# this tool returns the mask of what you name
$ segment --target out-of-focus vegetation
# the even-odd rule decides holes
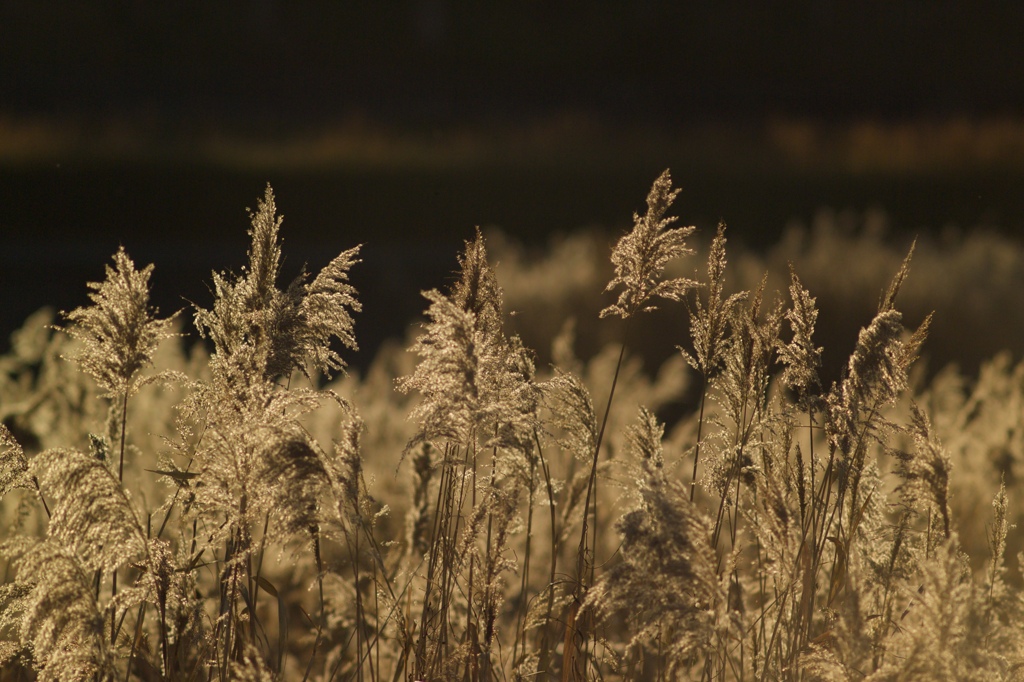
[[[708,171],[850,174],[855,175],[960,175],[979,172],[1020,171],[1024,168],[1024,122],[1011,116],[981,118],[960,116],[891,120],[867,118],[834,122],[781,116],[768,118],[764,123],[738,121],[692,122],[674,126],[613,124],[585,112],[569,112],[520,121],[441,124],[424,127],[391,125],[353,114],[336,123],[313,125],[272,134],[212,126],[202,129],[168,126],[157,121],[109,118],[79,120],[50,116],[0,116],[0,164],[13,167],[60,161],[179,162],[258,170],[278,170],[319,168],[435,170],[470,167],[584,167],[599,159],[606,164],[641,167],[668,157],[687,165],[696,164]]]

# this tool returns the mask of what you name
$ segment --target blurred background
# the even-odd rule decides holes
[[[668,166],[682,192],[676,206],[681,219],[708,236],[720,219],[729,223],[731,245],[765,253],[799,225],[812,226],[825,209],[853,216],[855,232],[863,215],[900,251],[914,234],[955,242],[980,230],[1014,243],[1024,231],[1024,6],[1015,2],[878,1],[567,3],[485,3],[464,1],[179,3],[0,0],[0,337],[44,303],[67,309],[86,303],[86,282],[100,279],[111,254],[123,243],[138,265],[155,262],[154,298],[165,314],[194,302],[209,306],[210,270],[240,269],[247,249],[246,210],[271,182],[284,217],[285,275],[322,267],[342,249],[363,242],[365,261],[353,275],[365,305],[357,333],[367,351],[402,330],[424,305],[417,291],[445,284],[460,246],[477,225],[498,228],[524,248],[544,252],[555,235],[591,228],[611,239],[630,225],[654,178]]]

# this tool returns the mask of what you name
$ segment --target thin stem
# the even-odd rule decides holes
[[[574,620],[586,588],[585,582],[586,560],[589,546],[588,539],[589,533],[588,520],[592,499],[594,508],[594,521],[593,526],[594,544],[593,548],[595,556],[598,535],[597,512],[597,473],[600,449],[608,422],[616,387],[625,353],[628,325],[621,346],[605,410],[595,446],[588,481],[588,487],[583,510],[581,536],[577,552],[575,598],[571,616]],[[597,560],[591,559],[591,584],[593,581],[594,569]],[[566,650],[563,655],[565,661],[572,660],[572,652]],[[575,623],[566,623],[567,634],[575,628]]]
[[[529,476],[530,484],[527,506],[527,521],[523,567],[523,573],[520,591],[520,602],[516,617],[515,637],[513,648],[512,660],[514,666],[517,659],[518,649],[520,641],[522,641],[524,658],[528,650],[525,627],[525,620],[527,609],[527,592],[529,585],[529,581],[533,519],[534,493],[536,474],[536,456],[530,459],[530,472]]]
[[[42,504],[49,520],[53,517],[43,495],[37,478],[34,474],[31,478],[37,492],[39,498]]]
[[[123,472],[125,447],[128,392],[125,390],[122,402],[120,445],[120,460],[118,474],[118,478],[119,484],[123,485]],[[117,567],[112,570],[112,589],[111,598],[112,602],[117,595],[118,581]],[[117,645],[115,641],[116,633],[115,614],[112,609],[110,626],[111,628],[111,646]]]
[[[352,550],[352,557],[354,577],[356,606],[356,622],[355,626],[356,638],[356,651],[358,656],[357,667],[357,679],[362,682],[363,678],[363,670],[362,665],[363,657],[362,650],[364,623],[363,609],[361,596],[359,562],[359,534],[357,531],[354,535],[354,550]]]
[[[454,473],[448,460],[451,455],[451,445],[446,443],[442,461],[441,479],[440,478],[431,539],[430,552],[427,567],[424,591],[422,599],[423,604],[414,670],[417,677],[425,677],[427,634],[430,598],[435,579],[435,574],[441,547],[443,543],[442,536],[444,529],[443,510],[447,503],[447,491]]]
[[[708,382],[707,375],[703,374],[703,382],[697,429],[695,446],[693,467],[691,479],[690,494],[690,502],[694,501],[697,477],[702,428],[704,421],[704,413],[707,394]]]
[[[469,568],[467,594],[466,637],[472,636],[474,641],[470,642],[472,654],[467,659],[467,675],[469,675],[469,667],[475,667],[477,659],[475,654],[479,648],[479,624],[475,629],[473,625],[474,617],[473,601],[474,597],[474,584],[476,556],[476,552],[471,549],[469,559]],[[470,515],[474,515],[477,505],[477,483],[478,451],[473,438],[473,446],[471,492],[471,504]],[[474,546],[477,538],[472,538]]]
[[[325,620],[325,611],[323,587],[323,569],[320,548],[320,541],[318,529],[314,534],[314,549],[315,559],[317,564],[320,607],[320,621],[317,627],[316,635],[310,656],[302,682],[306,682],[311,672],[322,637]],[[356,587],[358,594],[358,583]]]
[[[376,586],[379,586],[378,567],[376,562],[372,562],[374,577],[374,621],[378,635],[383,626],[380,621],[379,604],[379,591]],[[374,669],[380,672],[380,646],[379,641],[376,636],[368,648],[368,650],[375,645],[376,661],[375,669],[371,661],[371,678],[375,679]]]
[[[588,547],[589,528],[588,521],[590,512],[591,500],[594,499],[595,513],[594,527],[595,543],[597,530],[596,513],[596,482],[599,454],[608,420],[625,350],[625,342],[621,347],[605,411],[594,450],[588,482],[588,490],[584,505],[581,535],[581,539],[577,555],[577,582],[583,586],[583,576],[585,568],[585,557]]]
[[[553,487],[549,469],[544,458],[539,437],[535,428],[534,437],[538,447],[539,459],[545,478],[549,507],[551,535],[551,555],[549,581],[547,589],[548,595],[545,618],[540,649],[540,665],[539,670],[544,671],[548,669],[550,647],[549,642],[549,627],[551,622],[554,606],[554,596],[558,551],[558,539]]]
[[[125,677],[125,682],[129,682],[131,675],[131,669],[136,650],[136,643],[138,642],[141,632],[147,603],[143,602],[139,607],[139,614],[136,621],[136,626],[128,659]]]
[[[123,473],[126,435],[126,422],[127,414],[128,394],[126,389],[123,397],[122,406],[120,444],[120,458],[118,476],[119,483],[123,483]]]
[[[269,511],[265,517],[265,521],[260,542],[260,548],[257,555],[256,577],[251,586],[253,615],[250,619],[250,635],[255,641],[256,635],[256,611],[258,603],[258,597],[260,586],[260,581],[266,538],[269,525]]]

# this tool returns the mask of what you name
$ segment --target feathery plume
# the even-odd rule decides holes
[[[897,488],[902,494],[905,504],[910,508],[914,508],[922,501],[930,501],[940,513],[943,524],[944,535],[947,540],[951,535],[949,499],[949,486],[952,464],[949,456],[934,434],[930,420],[917,404],[912,402],[911,407],[912,420],[910,431],[915,443],[916,454],[900,454],[897,466],[897,474],[903,479],[903,483]]]
[[[348,271],[358,260],[358,246],[341,253],[310,283],[306,285],[307,273],[303,270],[284,291],[278,289],[281,254],[279,231],[284,217],[278,215],[272,188],[268,185],[256,211],[249,211],[251,226],[248,232],[251,239],[248,265],[243,276],[213,273],[215,300],[212,310],[197,308],[194,321],[202,336],[210,338],[215,346],[214,368],[228,373],[233,365],[237,371],[267,380],[298,370],[308,375],[307,361],[320,371],[344,370],[345,364],[339,354],[330,347],[331,338],[336,338],[346,347],[357,350],[351,313],[361,311],[356,290],[348,281]]]
[[[748,306],[734,305],[729,309],[729,334],[723,359],[723,367],[716,384],[720,394],[718,398],[724,408],[724,413],[744,435],[745,441],[752,426],[763,416],[768,386],[771,379],[770,368],[778,343],[778,337],[782,316],[781,305],[777,305],[762,316],[763,296],[767,281],[767,273],[752,297]]]
[[[10,491],[15,488],[32,489],[31,480],[28,471],[28,462],[21,447],[5,425],[0,424],[0,500]]]
[[[545,401],[554,414],[554,426],[558,427],[564,434],[559,440],[561,446],[581,461],[587,461],[593,456],[598,436],[598,424],[590,393],[583,381],[577,375],[556,369],[556,374],[545,386]]]
[[[426,555],[429,549],[430,537],[430,524],[431,518],[429,513],[430,501],[429,497],[430,487],[434,472],[434,466],[431,456],[431,448],[423,443],[416,451],[412,458],[413,464],[413,499],[406,516],[406,538],[407,550],[411,556],[422,557]]]
[[[910,265],[916,246],[916,238],[912,243],[910,248],[901,265],[887,289],[880,298],[878,312],[880,313],[894,309],[895,299],[898,294],[910,271]]]
[[[254,310],[266,307],[277,293],[276,284],[279,273],[281,254],[279,231],[284,217],[277,214],[276,201],[269,182],[265,189],[264,199],[257,199],[257,210],[246,209],[252,223],[248,233],[251,239],[251,246],[248,252],[249,260],[249,272],[248,281],[251,285],[247,290],[250,300],[246,301],[248,309]]]
[[[93,302],[93,306],[77,308],[64,316],[70,325],[64,330],[73,338],[81,342],[81,347],[71,356],[84,371],[94,378],[107,397],[123,396],[132,393],[139,386],[135,376],[144,367],[151,363],[153,354],[161,340],[172,336],[170,319],[155,319],[156,311],[149,306],[149,279],[153,270],[152,264],[138,272],[122,246],[113,257],[115,267],[106,266],[106,278],[102,283],[92,282],[87,285],[93,290],[88,296]]]
[[[498,334],[502,327],[502,317],[503,295],[493,271],[488,262],[484,239],[479,228],[476,228],[475,239],[471,242],[466,240],[464,252],[458,256],[460,278],[452,290],[451,300],[463,310],[474,313],[477,328],[487,334]]]
[[[359,312],[363,309],[356,297],[357,291],[348,281],[348,273],[353,265],[362,262],[357,257],[360,247],[358,246],[343,252],[321,271],[311,283],[305,286],[305,294],[300,307],[301,317],[304,323],[299,346],[315,368],[328,374],[335,370],[345,370],[345,361],[329,346],[332,338],[338,339],[342,345],[354,351],[359,351],[354,334],[354,322],[350,311]]]
[[[22,613],[19,632],[21,640],[30,644],[41,682],[71,682],[113,679],[113,661],[104,638],[104,618],[97,605],[92,582],[72,551],[51,539],[38,544],[19,561],[19,583],[28,590],[18,604]]]
[[[796,393],[798,406],[805,409],[810,398],[810,391],[820,387],[819,371],[821,364],[822,348],[814,345],[813,336],[818,314],[814,299],[802,285],[791,263],[789,264],[791,281],[789,291],[793,306],[785,315],[793,333],[792,340],[788,343],[779,345],[779,360],[785,366],[779,381]]]
[[[909,264],[914,250],[913,245],[879,304],[879,310],[869,326],[860,331],[856,348],[849,360],[846,376],[839,387],[834,386],[827,399],[827,432],[834,447],[846,457],[854,455],[853,448],[856,443],[858,452],[855,460],[860,461],[863,443],[859,443],[860,433],[869,433],[872,426],[870,418],[864,426],[859,423],[862,411],[871,417],[879,407],[891,403],[909,387],[908,371],[926,337],[931,319],[930,314],[905,343],[900,339],[904,329],[901,313],[893,308],[896,295],[909,272]]]
[[[41,489],[54,501],[50,523],[49,536],[77,555],[87,569],[110,571],[128,561],[144,554],[146,550],[145,534],[123,489],[116,478],[104,464],[96,459],[73,450],[51,449],[36,456],[31,463],[31,470],[40,482]]]
[[[1008,509],[1009,503],[1006,491],[1005,481],[1001,481],[999,489],[993,499],[994,518],[990,537],[991,561],[989,581],[990,589],[999,582],[1003,571],[1008,531],[1014,526],[1008,520]]]
[[[679,483],[667,480],[651,460],[642,463],[646,476],[638,492],[642,500],[639,508],[626,514],[615,526],[622,539],[621,561],[608,570],[588,592],[584,606],[594,610],[599,617],[606,618],[617,612],[627,612],[633,629],[632,646],[655,642],[666,635],[670,670],[677,670],[691,655],[710,645],[719,618],[715,608],[727,602],[719,578],[715,553],[710,545],[711,523],[688,499],[688,491]]]
[[[724,342],[727,328],[728,313],[744,294],[735,294],[723,300],[725,270],[726,266],[725,233],[726,227],[724,223],[720,223],[709,251],[707,266],[707,300],[705,304],[697,295],[690,313],[690,330],[694,351],[693,356],[680,346],[679,349],[690,366],[701,373],[706,381],[718,369],[722,361],[725,348]]]
[[[424,400],[415,407],[410,417],[422,423],[419,433],[407,446],[406,451],[420,442],[438,440],[468,442],[470,431],[481,408],[481,391],[486,388],[479,379],[479,371],[493,356],[493,347],[476,330],[475,316],[435,289],[422,294],[431,304],[426,313],[430,321],[411,349],[422,358],[412,374],[397,380],[397,386],[402,392],[418,391],[424,395]]]
[[[903,330],[901,313],[890,309],[877,314],[869,326],[860,331],[856,347],[848,362],[847,375],[840,387],[834,388],[829,397],[829,436],[838,451],[847,455],[852,455],[852,445],[859,436],[858,421],[862,410],[871,410],[873,406],[880,406],[894,400],[909,384],[901,361],[901,349],[900,336]]]
[[[448,297],[435,289],[422,293],[431,303],[426,313],[430,319],[423,333],[410,349],[422,358],[413,373],[396,381],[397,386],[402,392],[419,391],[425,398],[413,411],[411,417],[419,421],[422,427],[406,447],[406,453],[421,442],[449,441],[466,444],[479,435],[484,448],[499,445],[521,449],[528,438],[539,397],[533,382],[533,361],[518,337],[506,338],[502,330],[501,291],[487,262],[483,239],[479,233],[473,242],[466,242],[466,253],[459,259],[462,269],[461,278]]]
[[[620,239],[613,251],[611,258],[616,274],[606,287],[606,291],[612,291],[621,285],[625,289],[620,294],[617,302],[601,311],[600,316],[618,315],[625,319],[637,313],[656,309],[650,302],[654,296],[677,301],[697,283],[685,278],[660,280],[661,274],[668,262],[678,257],[691,254],[692,250],[685,246],[685,239],[693,233],[694,226],[666,229],[676,221],[676,217],[664,217],[680,190],[672,190],[670,173],[666,169],[654,183],[647,198],[648,209],[645,215],[634,214],[634,228]]]
[[[914,679],[953,680],[980,680],[1001,679],[1004,663],[985,644],[978,630],[983,621],[978,614],[977,591],[954,533],[951,539],[939,545],[935,555],[921,564],[920,596],[900,623],[900,636],[891,640],[890,652],[883,665],[871,678],[886,681]]]
[[[335,443],[335,457],[327,461],[327,471],[337,505],[338,517],[347,533],[353,521],[357,520],[364,511],[364,506],[368,499],[362,492],[362,439],[366,429],[365,421],[354,412],[341,428],[341,436]]]
[[[262,453],[257,459],[264,465],[259,479],[274,482],[265,489],[269,496],[268,507],[283,533],[291,537],[309,533],[318,524],[318,502],[329,482],[326,470],[317,453],[305,437],[300,434],[280,433],[267,438]]]
[[[720,222],[710,248],[707,265],[708,288],[707,303],[703,303],[698,293],[692,308],[687,300],[687,306],[690,316],[690,333],[694,350],[694,356],[680,346],[676,346],[687,363],[701,374],[703,383],[701,394],[698,422],[691,477],[691,503],[695,496],[704,422],[704,412],[710,384],[723,363],[727,347],[726,334],[728,322],[733,310],[745,296],[744,292],[734,294],[723,301],[724,281],[726,265],[726,249],[725,224]]]
[[[642,405],[639,409],[636,421],[627,427],[626,437],[630,451],[636,461],[645,468],[649,475],[663,476],[664,463],[662,443],[662,439],[664,432],[664,425],[659,422],[654,414]],[[638,485],[643,483],[642,478],[638,478]]]

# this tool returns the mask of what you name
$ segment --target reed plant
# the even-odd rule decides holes
[[[973,388],[948,370],[925,387],[914,372],[933,318],[907,319],[898,305],[913,264],[914,246],[898,264],[835,378],[826,374],[817,300],[791,262],[786,296],[770,290],[771,272],[741,291],[731,287],[725,224],[719,226],[698,269],[689,263],[694,227],[676,227],[671,210],[678,193],[667,170],[652,185],[646,208],[611,250],[609,291],[618,296],[600,312],[614,345],[582,357],[572,323],[564,324],[542,364],[519,336],[483,233],[466,240],[452,287],[423,291],[426,310],[407,352],[387,345],[365,373],[346,371],[356,344],[358,246],[341,252],[322,271],[282,282],[281,218],[270,186],[250,216],[248,263],[240,273],[213,273],[209,307],[192,306],[199,343],[186,344],[184,314],[163,318],[149,305],[151,265],[138,271],[123,247],[89,295],[90,304],[55,318],[42,312],[13,337],[11,352],[0,360],[0,557],[0,680],[472,680],[1024,680],[1024,625],[1014,523],[1021,429],[993,429],[1021,417],[1005,405],[1024,405],[1024,371],[1005,358],[992,361]],[[652,379],[633,350],[651,329],[637,322],[657,305],[659,313],[686,321],[675,354]]]

